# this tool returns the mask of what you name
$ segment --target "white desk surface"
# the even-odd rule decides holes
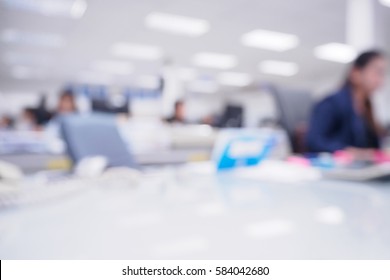
[[[89,187],[71,196],[34,205],[13,207],[0,209],[0,259],[7,259],[390,259],[390,182],[366,183],[334,182],[330,181],[303,182],[290,184],[244,179],[227,174],[214,175],[179,171],[168,167],[154,177],[149,177],[135,187],[115,183]]]
[[[166,150],[140,153],[134,155],[135,161],[140,165],[155,165],[178,164],[182,164],[193,159],[200,159],[204,160],[209,158],[211,151],[209,148],[198,148],[192,149],[189,148],[185,149],[170,149]],[[14,154],[0,155],[0,160],[2,160],[17,165],[26,173],[32,173],[47,169],[51,162],[55,161],[69,159],[66,155],[62,154],[24,153],[19,154]]]

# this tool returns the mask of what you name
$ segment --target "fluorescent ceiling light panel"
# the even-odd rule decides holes
[[[229,69],[235,67],[237,64],[237,59],[234,55],[217,53],[207,52],[203,52],[205,53],[200,53],[196,54],[193,58],[193,62],[196,66],[209,68],[222,69]]]
[[[259,69],[262,73],[267,74],[282,76],[289,77],[289,76],[293,76],[298,73],[299,69],[298,65],[296,63],[283,61],[269,60],[268,60],[261,62],[259,65]]]
[[[253,81],[252,77],[249,74],[236,72],[223,72],[218,75],[218,82],[223,85],[232,86],[242,87],[247,86]]]
[[[72,5],[70,12],[71,16],[74,18],[81,18],[84,14],[85,13],[87,8],[87,4],[86,1],[82,0],[76,0]]]
[[[385,6],[390,7],[390,0],[379,0],[380,3]]]
[[[209,23],[206,20],[188,17],[177,15],[155,12],[148,15],[145,20],[145,23],[148,28],[180,35],[183,35],[191,37],[197,37],[202,35],[208,32],[210,27]]]
[[[137,44],[127,43],[123,42],[119,42],[119,43],[114,44],[111,49],[111,53],[115,56],[127,58],[139,59],[144,60],[157,60],[161,58],[162,58],[163,54],[162,49],[156,46]]]
[[[257,29],[259,30],[254,30],[245,34],[241,38],[241,43],[246,46],[275,51],[281,52],[289,50],[297,47],[299,43],[299,39],[296,35],[277,32],[265,30]]]
[[[339,43],[330,43],[328,44],[322,45],[315,48],[314,51],[315,56],[319,59],[325,60],[342,63],[348,63],[355,59],[357,55],[357,51],[352,47],[348,45]]]
[[[133,67],[130,63],[121,61],[107,60],[99,60],[101,61],[97,61],[92,64],[92,68],[97,71],[111,73],[111,74],[120,75],[128,75],[132,73],[133,71]]]
[[[26,11],[38,13],[48,16],[57,16],[66,17],[81,18],[84,14],[87,8],[87,4],[85,0],[22,0],[0,0],[9,8],[16,9]]]
[[[47,33],[35,33],[19,31],[14,29],[5,29],[1,34],[1,40],[6,43],[23,44],[27,45],[54,48],[60,47],[64,45],[64,40],[61,36],[57,34]]]

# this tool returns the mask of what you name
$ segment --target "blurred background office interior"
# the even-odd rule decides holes
[[[305,138],[314,104],[341,88],[356,57],[366,50],[380,50],[388,60],[390,52],[390,0],[239,0],[150,0],[138,1],[116,0],[0,0],[0,258],[77,258],[126,259],[147,258],[281,258],[390,258],[390,186],[388,178],[390,174],[390,71],[386,71],[384,84],[372,97],[374,117],[384,130],[379,149],[368,159],[356,161],[346,152],[308,154]],[[229,155],[223,153],[236,139],[243,140]],[[260,140],[261,152],[255,153],[258,146],[249,144],[248,139]],[[217,170],[228,165],[227,170]]]

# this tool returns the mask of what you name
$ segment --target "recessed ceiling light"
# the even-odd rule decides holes
[[[380,3],[385,6],[390,7],[390,0],[379,0]]]
[[[283,52],[292,49],[298,46],[299,42],[299,38],[295,35],[271,31],[258,29],[259,30],[254,30],[245,34],[241,37],[241,41],[244,46],[252,47],[269,50]]]
[[[64,43],[63,37],[57,34],[47,33],[35,33],[19,31],[14,29],[7,29],[2,31],[1,36],[1,41],[8,43],[23,44],[35,46],[50,47],[61,47]]]
[[[244,73],[232,72],[223,72],[225,73],[220,73],[218,76],[218,82],[223,85],[232,86],[236,86],[240,87],[247,86],[253,81],[252,77],[248,74]]]
[[[81,18],[84,14],[87,8],[87,4],[86,1],[82,0],[75,0],[71,8],[70,13],[73,18]]]
[[[206,52],[202,53],[200,53],[196,54],[193,58],[193,63],[197,66],[201,67],[205,67],[219,69],[229,69],[235,67],[237,64],[237,59],[234,55],[218,53]]]
[[[315,56],[320,59],[325,60],[342,63],[348,63],[352,61],[357,55],[357,51],[352,47],[348,45],[339,43],[330,43],[328,44],[322,45],[315,48],[314,51]]]
[[[57,1],[49,0],[1,0],[8,8],[17,9],[32,12],[39,13],[48,16],[60,16],[77,18],[81,18],[84,14],[87,8],[87,4],[85,0],[55,0]]]
[[[201,93],[205,93],[209,94],[217,92],[218,88],[218,84],[214,81],[208,80],[196,80],[188,85],[188,90],[192,91],[190,92]]]
[[[121,61],[107,60],[101,60],[93,63],[92,66],[93,69],[98,71],[105,72],[118,75],[128,75],[132,73],[133,71],[133,66],[129,63]]]
[[[156,46],[128,43],[121,42],[114,44],[111,49],[111,53],[115,56],[127,58],[131,58],[145,60],[157,60],[161,58],[162,58],[163,54],[162,50],[158,47]]]
[[[259,65],[259,69],[262,73],[267,74],[283,76],[287,77],[292,76],[298,73],[299,69],[298,65],[296,63],[283,61],[267,60],[266,61],[262,61]]]
[[[197,37],[202,35],[208,32],[209,28],[209,24],[206,20],[188,17],[177,15],[168,14],[164,13],[155,12],[148,15],[145,20],[145,23],[147,27],[158,30],[191,37]]]

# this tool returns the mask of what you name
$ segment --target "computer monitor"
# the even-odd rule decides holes
[[[242,107],[241,106],[229,104],[230,105],[227,105],[223,114],[220,121],[220,125],[219,126],[223,128],[238,128],[243,126],[243,115],[244,111]]]
[[[102,99],[92,99],[91,104],[92,102],[92,110],[96,112],[107,113],[114,113],[118,114],[119,113],[123,113],[128,114],[129,112],[129,105],[128,107],[129,102],[127,99],[122,105],[118,106],[113,106],[108,100]]]
[[[102,156],[106,158],[108,162],[108,166],[113,167],[119,166],[136,167],[136,164],[130,151],[129,146],[125,143],[120,134],[116,124],[115,117],[107,114],[97,114],[83,115],[73,114],[71,115],[62,117],[60,121],[63,138],[67,146],[68,153],[74,163],[77,163],[84,158],[95,156]]]

